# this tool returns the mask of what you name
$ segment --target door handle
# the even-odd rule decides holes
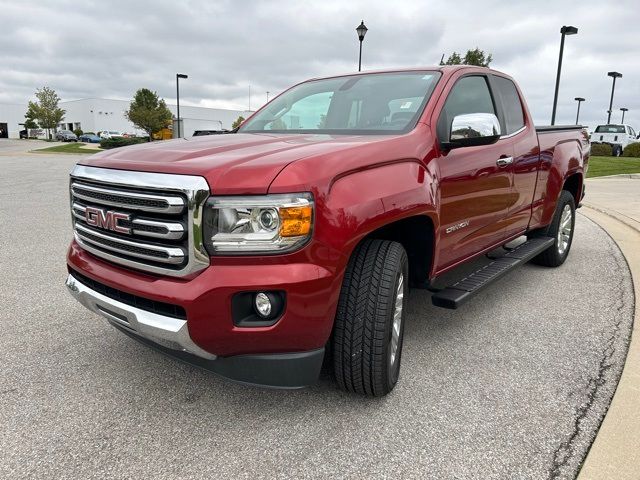
[[[513,163],[513,157],[500,157],[496,162],[497,166],[502,167],[508,166],[509,165]]]

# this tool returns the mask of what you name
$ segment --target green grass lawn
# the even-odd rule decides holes
[[[83,148],[86,143],[74,142],[72,143],[67,143],[62,145],[58,145],[41,149],[33,150],[33,152],[40,153],[68,153],[91,154],[96,153],[102,150],[95,149]]]
[[[589,164],[587,178],[611,175],[622,174],[640,173],[640,158],[624,157],[591,156],[589,160]]]

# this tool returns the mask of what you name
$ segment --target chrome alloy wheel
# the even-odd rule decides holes
[[[568,248],[571,237],[573,225],[572,224],[573,216],[572,211],[570,205],[566,204],[562,212],[558,229],[557,244],[558,254],[563,255]]]
[[[390,357],[390,364],[391,366],[395,365],[398,349],[402,324],[403,303],[404,293],[404,277],[401,273],[398,282],[395,299],[395,307],[391,334]]]

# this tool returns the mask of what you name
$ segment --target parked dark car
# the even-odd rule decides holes
[[[80,142],[93,143],[98,143],[102,140],[101,139],[98,135],[92,134],[83,134],[78,138]]]
[[[67,142],[72,141],[77,142],[78,138],[72,131],[68,130],[61,130],[55,133],[55,139],[60,141]]]
[[[193,136],[200,136],[213,135],[229,133],[229,131],[225,129],[221,130],[198,130],[194,131]]]

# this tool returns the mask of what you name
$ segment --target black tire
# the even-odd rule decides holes
[[[615,146],[613,155],[616,157],[620,157],[622,154],[622,147],[620,146]]]
[[[551,267],[558,267],[564,263],[568,255],[570,250],[575,229],[575,201],[573,196],[570,192],[563,190],[558,200],[551,224],[547,227],[529,234],[529,238],[543,236],[556,238],[554,244],[546,250],[531,260],[531,262],[539,265]],[[571,228],[565,248],[559,235],[561,227],[561,222],[564,210],[568,206],[571,215],[570,224]]]
[[[337,310],[332,342],[334,373],[339,386],[344,390],[371,396],[383,396],[390,392],[398,382],[402,349],[408,290],[408,260],[403,246],[395,241],[375,240],[366,240],[357,247],[350,259],[344,278]],[[393,330],[397,296],[401,307],[398,316],[397,348],[393,348]],[[395,295],[400,290],[402,297]]]

